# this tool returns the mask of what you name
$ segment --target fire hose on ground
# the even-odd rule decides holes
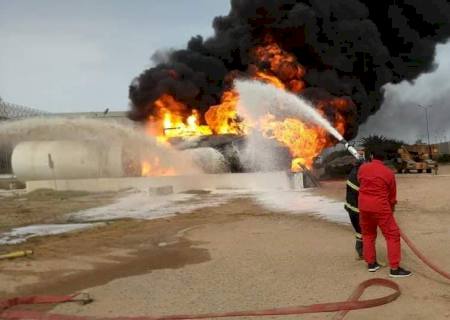
[[[124,317],[96,317],[53,314],[39,311],[17,310],[11,308],[22,305],[49,304],[76,302],[88,303],[92,301],[88,295],[83,296],[79,294],[64,296],[41,296],[19,297],[6,300],[0,300],[0,319],[17,320],[21,319],[38,320],[98,320],[102,319],[107,320],[170,320],[193,319],[205,319],[229,317],[258,316],[268,316],[297,315],[309,313],[338,312],[333,319],[343,319],[349,311],[374,307],[389,303],[397,299],[401,293],[399,285],[395,282],[387,279],[374,278],[362,282],[358,285],[349,298],[345,301],[314,304],[305,306],[300,306],[270,309],[254,311],[244,311],[217,313],[156,316]],[[450,274],[438,267],[430,261],[422,254],[405,234],[401,231],[401,237],[416,255],[421,260],[432,269],[450,281]],[[378,286],[390,288],[394,291],[391,294],[378,298],[363,300],[359,300],[366,289],[373,286]]]

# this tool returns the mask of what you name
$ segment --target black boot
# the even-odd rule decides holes
[[[396,268],[398,269],[391,269],[390,272],[389,276],[395,278],[407,277],[412,275],[412,272],[409,271],[400,267]]]

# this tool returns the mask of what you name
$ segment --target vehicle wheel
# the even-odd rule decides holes
[[[428,173],[432,173],[432,169],[426,169],[427,174]]]
[[[410,173],[410,170],[409,169],[405,169],[405,173]]]

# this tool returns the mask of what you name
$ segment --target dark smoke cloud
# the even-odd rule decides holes
[[[427,141],[426,121],[426,115],[424,110],[418,106],[419,104],[423,106],[431,106],[429,110],[429,121],[430,141],[433,143],[450,141],[450,83],[449,79],[450,69],[450,41],[444,45],[437,45],[436,62],[439,66],[434,72],[422,75],[412,82],[402,82],[396,85],[389,85],[385,86],[385,98],[382,106],[379,112],[370,118],[365,124],[361,126],[357,139],[373,134],[383,135],[389,137],[402,140],[409,143],[413,143],[419,139],[425,142]]]
[[[229,72],[235,70],[245,72],[251,62],[250,49],[261,43],[265,34],[270,33],[282,48],[294,54],[306,69],[306,86],[322,88],[335,96],[350,96],[357,106],[356,124],[349,124],[355,128],[379,109],[383,98],[381,88],[384,84],[416,79],[421,73],[432,71],[436,43],[443,42],[450,36],[450,3],[446,0],[261,0],[232,0],[230,13],[226,16],[216,17],[212,23],[216,34],[206,40],[199,36],[193,37],[189,42],[186,49],[168,53],[167,58],[155,67],[144,71],[130,86],[129,95],[132,107],[130,117],[135,120],[142,120],[152,113],[153,103],[162,93],[170,93],[183,102],[204,112],[212,105],[220,102],[221,93],[231,85],[226,77]],[[347,139],[357,134],[355,129],[347,134]]]

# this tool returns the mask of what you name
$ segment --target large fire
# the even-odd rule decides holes
[[[211,106],[202,117],[197,110],[185,105],[169,94],[163,94],[154,104],[155,114],[147,120],[147,130],[150,134],[157,137],[159,141],[165,141],[169,138],[218,134],[248,134],[251,129],[260,131],[268,138],[275,139],[288,148],[293,158],[291,170],[300,171],[302,166],[311,167],[314,159],[325,148],[333,144],[332,140],[324,128],[292,118],[277,119],[274,115],[267,114],[259,119],[247,119],[244,114],[237,114],[237,106],[240,96],[233,90],[228,90],[223,93],[220,104]],[[272,84],[282,90],[299,93],[306,87],[302,79],[306,72],[294,56],[286,52],[276,44],[270,36],[266,36],[263,45],[254,48],[252,54],[254,61],[247,72],[248,77]],[[344,110],[348,102],[346,99],[337,98],[325,102],[332,105],[336,110]],[[342,135],[346,128],[344,119],[337,111],[333,124]],[[142,175],[153,175],[156,173],[144,166]],[[315,105],[319,111],[323,113],[323,105],[319,103]]]
[[[151,159],[146,160],[141,162],[141,176],[172,176],[176,174],[176,173],[175,169],[169,167],[168,169],[160,164],[160,159],[156,156]]]
[[[168,94],[164,94],[154,103],[157,110],[157,114],[149,119],[147,126],[147,130],[149,134],[158,136],[162,140],[172,137],[188,136],[209,135],[213,133],[208,125],[200,125],[200,116],[197,110],[193,109],[189,112],[187,106],[177,101],[175,98]]]

